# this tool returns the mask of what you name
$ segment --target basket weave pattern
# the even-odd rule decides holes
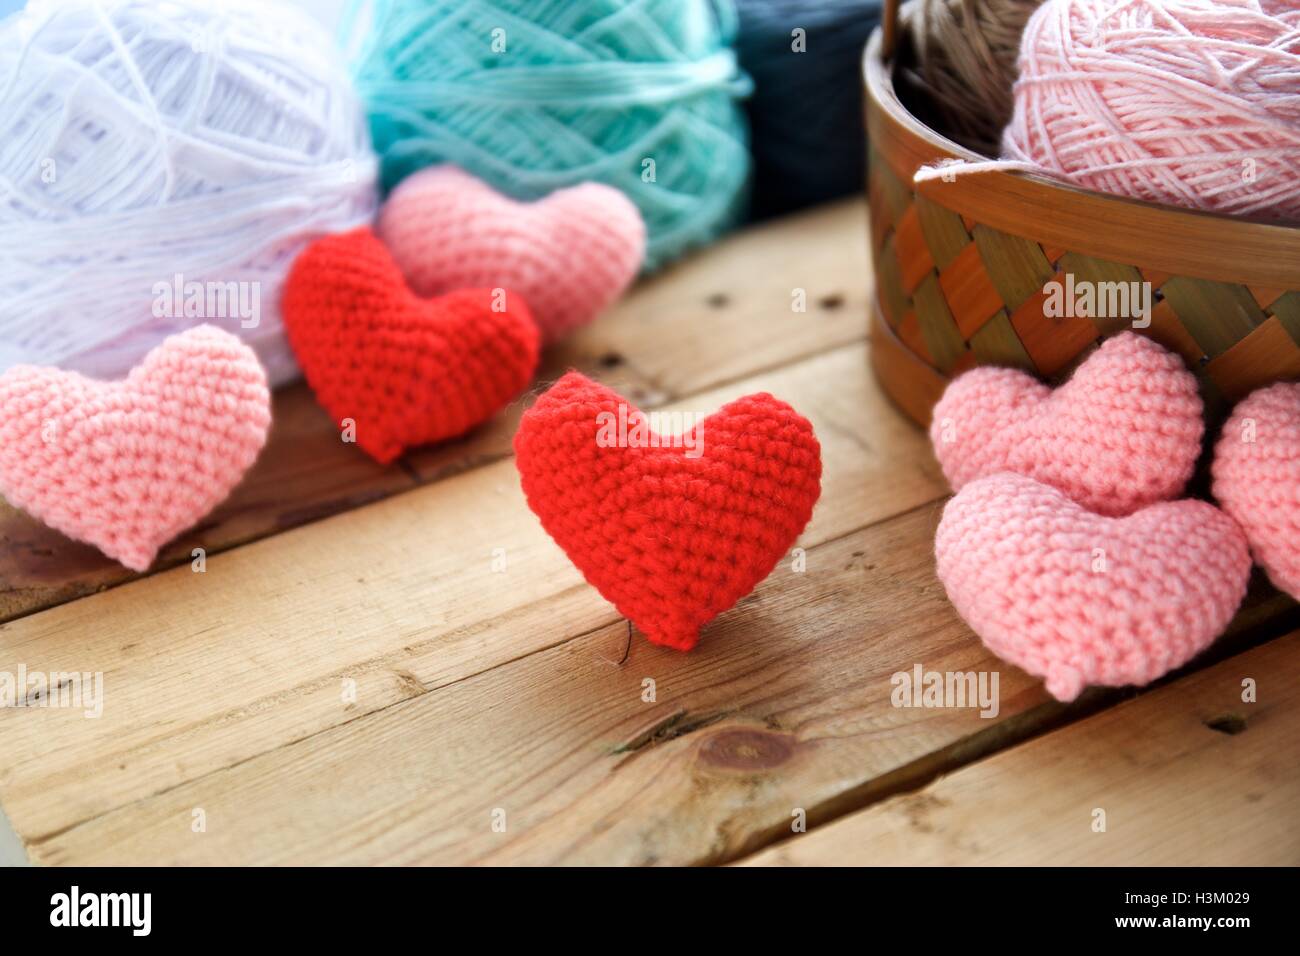
[[[1181,355],[1200,380],[1209,415],[1214,416],[1258,386],[1300,375],[1300,291],[1250,286],[1156,272],[1139,264],[1108,261],[991,228],[912,191],[873,149],[868,171],[872,250],[880,315],[903,348],[945,380],[977,364],[1015,366],[1054,382],[1063,378],[1106,336],[1132,327],[1131,317],[1050,317],[1044,314],[1044,285],[1072,273],[1074,282],[1149,282],[1153,290],[1149,327],[1134,329]]]

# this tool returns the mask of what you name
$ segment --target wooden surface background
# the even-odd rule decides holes
[[[1294,744],[1300,721],[1300,614],[1258,579],[1232,632],[1184,672],[1147,691],[1091,691],[1069,708],[1050,700],[1037,681],[991,657],[951,608],[933,574],[932,537],[947,491],[926,439],[883,398],[870,373],[865,203],[852,200],[746,231],[641,285],[609,314],[548,355],[537,389],[571,366],[597,376],[642,406],[707,413],[744,392],[769,390],[810,417],[824,446],[824,495],[804,536],[805,571],[786,559],[756,591],[707,629],[696,652],[682,654],[648,644],[578,575],[523,503],[509,445],[526,397],[473,435],[381,468],[344,443],[301,385],[277,394],[272,442],[248,479],[208,521],[172,545],[150,575],[136,576],[6,508],[0,515],[0,670],[104,672],[104,716],[91,720],[70,709],[0,709],[0,802],[32,861],[45,864],[226,863],[818,864],[928,862],[1121,863],[1300,863],[1300,772]],[[998,671],[1000,710],[894,708],[891,675],[920,663],[928,670]],[[205,573],[190,570],[193,547],[208,551]],[[1244,679],[1257,681],[1258,701],[1242,702]]]

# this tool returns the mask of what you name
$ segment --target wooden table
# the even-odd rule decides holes
[[[746,231],[641,286],[611,313],[548,357],[543,382],[576,365],[644,406],[706,412],[747,391],[770,390],[810,417],[824,446],[824,495],[804,536],[806,571],[784,563],[684,655],[648,644],[582,579],[525,507],[509,448],[524,400],[472,436],[380,468],[343,442],[302,386],[278,394],[271,445],[244,485],[210,520],[170,548],[152,575],[138,577],[9,510],[0,513],[0,670],[103,672],[104,714],[97,720],[68,709],[0,709],[0,802],[34,862],[53,864],[264,863],[1286,863],[1300,863],[1300,622],[1295,605],[1258,582],[1232,631],[1191,668],[1144,692],[1091,691],[1069,708],[1051,701],[1037,681],[992,657],[954,613],[933,573],[932,538],[947,490],[922,433],[894,411],[868,374],[865,204],[854,200]],[[999,711],[893,707],[892,674],[924,669],[999,672]],[[206,571],[191,570],[192,548],[206,548]],[[1244,679],[1257,681],[1257,702],[1242,702]]]

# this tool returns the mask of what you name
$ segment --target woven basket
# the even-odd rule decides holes
[[[1045,316],[1045,287],[1049,282],[1151,283],[1150,326],[1138,329],[1180,355],[1201,382],[1209,418],[1214,419],[1257,386],[1300,376],[1300,230],[1093,193],[1038,176],[1013,173],[980,173],[912,185],[917,168],[949,158],[982,159],[922,123],[899,100],[893,80],[895,37],[908,28],[909,8],[887,0],[883,25],[871,38],[864,59],[869,157],[870,244],[876,276],[872,361],[880,385],[911,419],[925,425],[949,378],[977,364],[1016,366],[1052,382],[1062,379],[1106,336],[1134,327],[1133,314],[1098,318]]]

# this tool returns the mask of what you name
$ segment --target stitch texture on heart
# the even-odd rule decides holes
[[[1212,470],[1214,495],[1225,511],[1241,524],[1258,562],[1265,570],[1275,586],[1300,600],[1300,383],[1280,383],[1253,392],[1235,407],[1217,443]]]
[[[1156,504],[1119,519],[1089,512],[1054,488],[1018,475],[1002,474],[970,482],[946,506],[936,536],[937,572],[955,608],[994,654],[1045,680],[1048,691],[1063,702],[1074,699],[1086,685],[1143,685],[1182,665],[1210,644],[1228,624],[1244,596],[1251,566],[1247,543],[1237,523],[1209,503],[1191,499]]]
[[[0,492],[10,503],[71,538],[94,545],[111,558],[136,571],[146,571],[162,545],[203,518],[226,497],[255,460],[264,443],[270,421],[270,401],[265,374],[253,351],[236,337],[208,324],[172,336],[155,348],[122,381],[104,382],[54,368],[15,365],[0,376]]]
[[[426,296],[466,287],[503,287],[524,295],[547,345],[592,320],[618,298],[637,275],[645,255],[646,232],[638,208],[617,189],[592,182],[557,191],[534,203],[519,202],[500,194],[480,180],[452,165],[442,165],[421,171],[403,180],[383,205],[376,229],[415,292]]]
[[[1203,410],[1196,380],[1178,357],[1145,337],[1128,332],[1107,339],[1076,371],[1068,382],[1054,390],[1019,370],[983,366],[963,374],[949,385],[933,413],[930,438],[944,474],[955,491],[977,478],[1001,472],[1017,473],[1051,485],[1094,512],[1111,516],[1127,514],[1149,504],[1177,497],[1191,476],[1200,453],[1204,429]]]
[[[342,428],[348,419],[355,423],[355,442],[379,462],[389,464],[406,448],[459,436],[491,417],[526,387],[536,369],[540,336],[522,295],[508,289],[502,297],[490,289],[462,289],[428,300],[413,294],[385,246],[368,228],[321,238],[307,247],[295,262],[285,283],[282,311],[290,343],[317,400]]]
[[[613,391],[571,371],[546,392],[523,417],[514,444],[525,496],[544,527],[593,586],[653,642],[681,650],[692,649],[704,624],[734,605],[768,575],[807,525],[820,492],[820,447],[809,421],[766,392],[742,397],[699,422],[676,447],[649,430],[651,420]],[[627,422],[626,441],[615,437],[619,420]]]

